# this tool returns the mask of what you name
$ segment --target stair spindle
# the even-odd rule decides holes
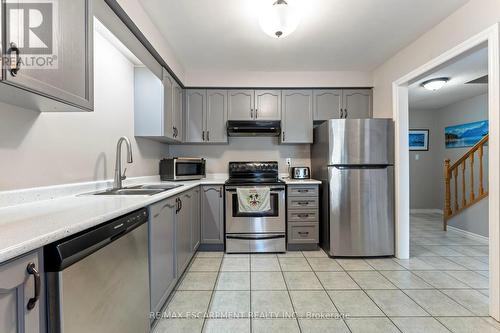
[[[462,163],[462,208],[466,208],[465,207],[467,203],[466,196],[466,188],[465,179],[466,181],[465,172],[466,166],[465,159]]]
[[[454,173],[453,171],[454,177],[454,211],[457,212],[459,208],[458,199],[458,169],[454,169]]]
[[[479,196],[483,196],[484,195],[483,176],[483,145],[481,145],[479,149],[480,171],[479,169]]]
[[[472,152],[472,154],[470,156],[470,195],[470,202],[472,202],[475,200],[474,185],[474,152]]]

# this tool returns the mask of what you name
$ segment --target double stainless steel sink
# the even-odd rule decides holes
[[[171,190],[179,187],[183,185],[161,184],[152,184],[148,185],[137,185],[123,188],[119,189],[112,189],[91,193],[93,195],[153,195],[161,193],[170,190]]]

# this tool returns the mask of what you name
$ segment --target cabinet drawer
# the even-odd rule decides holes
[[[317,209],[307,210],[303,209],[305,210],[294,210],[296,211],[290,210],[288,213],[288,220],[291,222],[315,222],[319,221],[318,211]]]
[[[289,197],[288,200],[288,209],[297,209],[314,208],[318,208],[318,197]]]
[[[303,243],[318,243],[319,239],[319,227],[318,223],[289,223],[288,230],[288,243],[292,244]]]
[[[288,189],[288,195],[291,196],[318,196],[318,186],[289,186]]]

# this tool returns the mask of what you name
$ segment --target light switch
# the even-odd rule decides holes
[[[419,160],[419,154],[415,154],[415,160]]]

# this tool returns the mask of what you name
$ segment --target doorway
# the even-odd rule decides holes
[[[490,157],[488,162],[489,170],[500,170],[499,152],[500,148],[500,88],[499,25],[497,24],[471,38],[394,82],[393,87],[393,94],[394,116],[396,132],[396,256],[401,259],[408,259],[410,255],[410,183],[409,124],[409,86],[426,75],[440,68],[454,59],[484,46],[488,47],[488,107],[489,129],[489,147]],[[488,225],[489,235],[489,294],[489,315],[496,319],[500,320],[500,246],[500,229],[497,222],[500,218],[500,173],[491,171],[488,175],[489,193]]]

